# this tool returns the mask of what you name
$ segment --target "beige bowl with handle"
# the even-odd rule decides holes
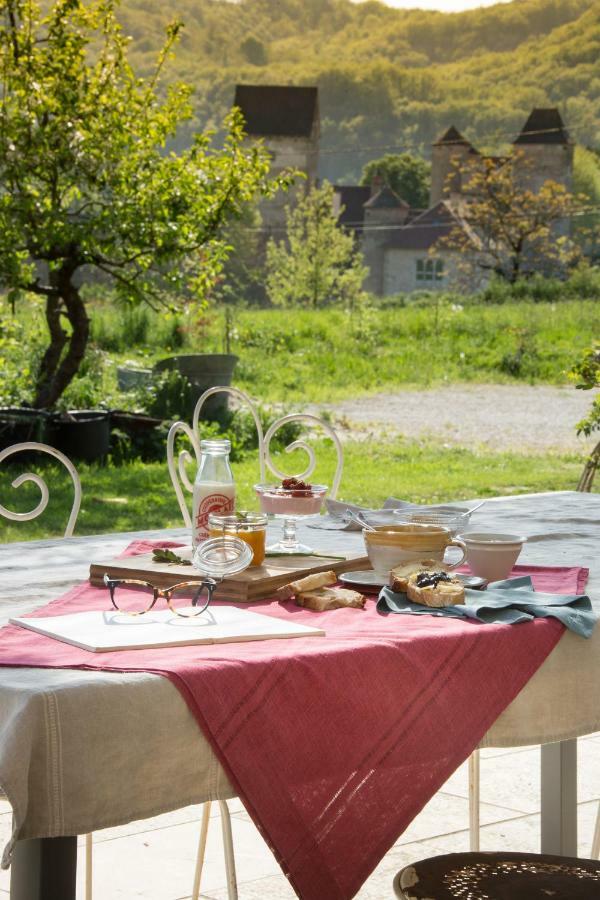
[[[432,559],[443,563],[446,549],[451,546],[459,547],[462,552],[460,559],[444,565],[454,569],[464,561],[466,552],[465,545],[459,538],[453,538],[449,529],[441,526],[412,523],[408,524],[376,526],[371,530],[363,529],[363,536],[368,556],[374,571],[386,577],[392,568],[420,559]]]

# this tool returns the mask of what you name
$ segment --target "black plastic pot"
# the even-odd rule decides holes
[[[48,414],[45,410],[16,407],[5,407],[0,409],[0,450],[18,443],[30,441],[46,441],[45,433]]]
[[[145,461],[164,460],[166,439],[166,431],[162,420],[151,416],[118,410],[111,410],[111,460],[116,464],[131,459],[138,458]],[[121,440],[124,434],[126,438],[126,444]]]
[[[64,413],[53,414],[49,419],[46,431],[48,443],[65,453],[70,459],[88,462],[93,462],[106,457],[109,451],[110,439],[110,416],[108,411],[96,410],[77,410]]]
[[[233,354],[189,354],[175,356],[161,360],[154,366],[154,372],[161,372],[176,369],[187,378],[192,387],[191,398],[191,407],[188,412],[190,417],[199,398],[208,388],[219,386],[229,386],[239,357]],[[203,407],[203,418],[218,418],[223,411],[227,409],[228,401],[227,395],[220,394],[210,398]]]
[[[111,428],[117,428],[132,437],[134,437],[145,432],[151,431],[162,424],[161,419],[142,414],[134,413],[122,410],[111,410],[110,414]]]

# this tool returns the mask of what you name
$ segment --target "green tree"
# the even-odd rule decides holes
[[[363,169],[361,180],[361,184],[370,185],[376,176],[380,177],[389,187],[412,207],[417,208],[427,208],[429,204],[430,179],[431,167],[423,158],[408,153],[404,153],[399,155],[387,154],[380,158],[369,162]]]
[[[362,297],[362,284],[368,272],[353,237],[339,228],[333,210],[333,187],[325,182],[321,188],[314,188],[291,209],[287,208],[287,239],[278,243],[271,239],[267,245],[266,278],[267,293],[272,303],[279,306],[303,306],[315,308],[335,304],[355,305]]]
[[[574,191],[582,197],[584,208],[574,222],[574,236],[587,257],[595,261],[600,260],[600,158],[596,152],[581,146],[576,146],[574,157],[574,170],[573,175]]]
[[[268,162],[263,151],[244,147],[241,118],[234,112],[226,119],[224,149],[211,147],[210,134],[196,134],[190,147],[177,156],[168,146],[180,124],[191,118],[190,87],[172,84],[163,94],[159,80],[181,25],[172,24],[152,75],[146,80],[136,77],[127,59],[128,45],[115,17],[115,0],[56,0],[42,8],[33,0],[0,0],[0,284],[7,288],[13,302],[32,293],[44,297],[49,339],[37,376],[34,405],[50,407],[73,379],[84,357],[89,334],[89,320],[79,287],[95,271],[109,279],[123,298],[158,305],[169,302],[177,290],[203,299],[219,270],[227,251],[219,233],[223,222],[234,216],[257,194],[269,194],[276,186],[268,178]]]
[[[263,66],[267,64],[268,58],[264,43],[253,35],[249,35],[241,42],[240,49],[247,61],[256,66]]]
[[[470,274],[478,270],[497,275],[512,284],[537,272],[548,274],[560,273],[580,260],[580,250],[568,236],[565,225],[581,203],[581,198],[577,198],[561,184],[548,179],[536,191],[528,186],[529,164],[522,154],[515,152],[511,158],[499,164],[495,158],[485,158],[461,169],[463,200],[453,206],[456,222],[448,235],[438,241],[434,251],[454,251],[460,258],[459,268]]]
[[[585,350],[581,358],[570,373],[570,377],[575,383],[576,389],[587,390],[592,390],[600,387],[600,343]],[[596,395],[593,399],[591,408],[586,417],[577,423],[576,429],[578,435],[589,436],[600,429],[600,395]],[[596,472],[600,466],[600,440],[593,449],[588,458],[577,489],[583,491],[591,491],[592,485]]]

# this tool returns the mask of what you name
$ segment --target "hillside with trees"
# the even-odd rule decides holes
[[[162,40],[167,22],[176,15],[186,24],[170,72],[196,86],[195,109],[198,125],[217,125],[231,101],[235,82],[262,83],[319,84],[322,126],[320,174],[332,180],[357,180],[365,163],[388,152],[414,151],[428,155],[430,142],[451,122],[483,150],[499,152],[511,140],[533,106],[558,106],[578,144],[600,146],[600,4],[595,0],[521,0],[458,14],[393,9],[378,2],[353,3],[346,0],[177,0],[168,6],[160,0],[123,0],[119,16],[132,40],[131,57],[140,74],[147,72]]]

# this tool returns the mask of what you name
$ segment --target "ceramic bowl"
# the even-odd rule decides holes
[[[464,545],[457,539],[453,538],[448,528],[436,525],[409,523],[411,524],[388,525],[376,527],[373,531],[364,529],[363,536],[368,556],[374,571],[387,575],[392,568],[418,559],[432,559],[442,563],[447,546],[459,546],[463,551],[461,559],[452,565],[459,565],[464,559]]]

